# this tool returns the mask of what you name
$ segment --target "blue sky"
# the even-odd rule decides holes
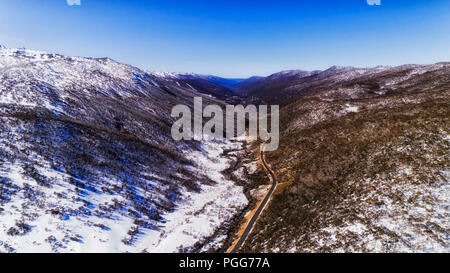
[[[344,65],[364,67],[380,65],[395,65],[409,63],[431,63],[450,60],[450,0],[381,0],[381,6],[369,6],[365,0],[330,1],[326,0],[297,1],[233,0],[190,0],[183,1],[161,0],[138,1],[96,0],[81,0],[81,6],[69,6],[65,0],[0,0],[0,43],[9,47],[24,47],[70,55],[100,57],[107,56],[119,61],[153,71],[192,72],[230,77],[245,77],[253,75],[266,75],[286,69],[303,69],[307,70],[324,69],[333,65]]]

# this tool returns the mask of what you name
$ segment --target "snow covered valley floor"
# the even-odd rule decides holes
[[[224,177],[221,172],[228,167],[230,159],[220,156],[225,149],[238,149],[242,147],[241,142],[214,142],[210,141],[202,144],[203,152],[194,152],[187,156],[197,163],[198,168],[192,171],[202,172],[211,179],[211,183],[201,185],[199,192],[189,191],[180,192],[180,196],[171,212],[164,213],[160,217],[165,220],[159,223],[157,227],[137,228],[135,215],[117,209],[107,216],[95,212],[98,208],[119,206],[118,204],[126,201],[121,195],[92,190],[85,193],[81,199],[76,185],[65,182],[70,178],[68,174],[54,170],[45,164],[35,169],[38,174],[51,182],[50,186],[41,184],[24,174],[26,167],[22,164],[2,164],[0,168],[0,176],[2,180],[2,203],[0,207],[0,252],[171,252],[190,251],[198,244],[209,238],[209,243],[201,247],[203,251],[219,246],[227,236],[223,235],[211,238],[219,227],[231,219],[248,204],[242,188]],[[78,206],[84,208],[77,212],[70,209]]]

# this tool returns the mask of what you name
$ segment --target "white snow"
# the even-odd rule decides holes
[[[190,85],[191,84],[186,83],[193,91],[198,91]]]
[[[208,185],[202,184],[200,193],[184,191],[173,212],[161,216],[167,221],[161,224],[159,230],[141,230],[135,242],[131,245],[122,244],[122,240],[133,225],[133,218],[125,214],[116,213],[110,218],[100,217],[96,215],[87,216],[83,215],[58,217],[50,214],[47,208],[70,207],[76,208],[84,204],[77,197],[75,186],[66,182],[69,176],[51,169],[49,166],[44,168],[37,168],[40,174],[52,180],[52,186],[48,188],[39,185],[32,179],[23,178],[23,169],[21,165],[15,165],[5,166],[0,169],[0,177],[7,178],[19,189],[18,194],[12,197],[12,201],[5,204],[0,212],[0,251],[36,252],[177,252],[185,248],[193,247],[197,242],[201,242],[207,237],[213,235],[217,229],[247,205],[247,200],[243,192],[243,188],[235,185],[233,181],[228,180],[220,173],[229,165],[229,160],[220,156],[224,149],[239,148],[240,143],[206,141],[203,145],[204,152],[194,152],[189,155],[199,166],[194,170],[201,171],[217,184]],[[85,199],[96,207],[103,205],[110,205],[117,201],[124,201],[121,196],[102,193],[90,193]],[[16,225],[26,215],[35,215],[27,219],[26,224],[30,226],[31,230],[24,234],[12,236],[7,234],[8,230]],[[38,195],[35,203],[30,203],[28,199],[24,198],[24,186],[31,187]],[[225,237],[220,235],[204,248],[220,246]],[[65,195],[66,199],[58,197],[57,193]],[[45,201],[46,206],[38,206]]]

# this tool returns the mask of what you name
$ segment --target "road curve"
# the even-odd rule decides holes
[[[267,164],[264,158],[264,147],[262,144],[260,153],[261,159],[262,162],[264,167],[268,172],[271,177],[272,183],[270,190],[267,193],[265,197],[248,223],[243,233],[237,242],[234,246],[230,253],[236,253],[237,250],[241,247],[253,228],[257,220],[263,211],[265,207],[269,201],[277,185],[276,177],[275,176],[273,172]]]

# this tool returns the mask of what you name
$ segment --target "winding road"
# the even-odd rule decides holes
[[[277,185],[276,177],[273,172],[267,164],[264,158],[264,143],[261,147],[260,155],[261,161],[264,167],[268,172],[272,180],[272,184],[269,190],[266,194],[263,200],[259,205],[256,211],[247,224],[244,231],[236,243],[232,247],[228,252],[231,253],[235,253],[243,244],[253,228],[257,220],[263,211],[265,207],[269,201]]]

